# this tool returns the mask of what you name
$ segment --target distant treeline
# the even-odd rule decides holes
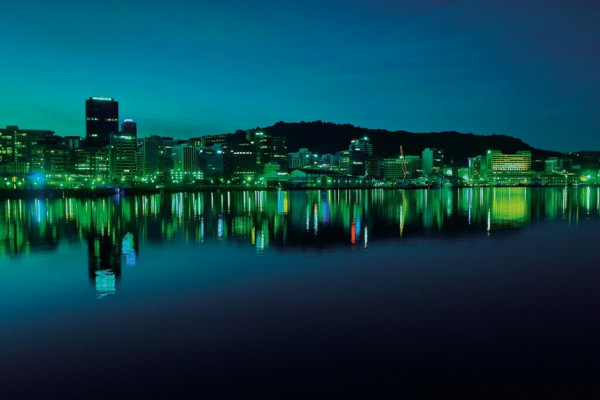
[[[449,165],[466,166],[468,158],[483,154],[490,149],[499,150],[505,153],[514,153],[521,150],[527,150],[531,151],[533,159],[545,159],[549,157],[567,157],[562,153],[537,149],[516,138],[504,135],[480,135],[460,133],[455,131],[424,133],[415,133],[404,131],[391,131],[380,129],[370,129],[358,127],[348,124],[339,124],[318,121],[314,122],[285,123],[280,122],[268,127],[254,129],[263,131],[269,135],[286,137],[288,152],[294,152],[301,148],[306,148],[317,153],[334,153],[348,148],[350,140],[367,136],[373,144],[373,152],[377,155],[383,157],[395,157],[399,155],[401,145],[406,155],[420,155],[423,148],[442,148],[445,153],[445,162]]]

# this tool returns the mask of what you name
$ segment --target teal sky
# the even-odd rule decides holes
[[[155,134],[184,138],[270,125],[278,121],[328,121],[368,127],[421,132],[453,130],[483,134],[500,133],[518,137],[536,147],[557,150],[600,149],[600,79],[598,72],[600,57],[600,4],[590,1],[487,1],[436,1],[410,2],[386,0],[221,1],[47,1],[25,0],[1,5],[0,126],[13,125],[34,129],[50,129],[61,135],[85,135],[84,102],[90,96],[113,97],[120,102],[120,117],[136,119],[140,136]]]

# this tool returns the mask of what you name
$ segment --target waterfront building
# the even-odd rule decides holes
[[[366,175],[367,171],[367,161],[369,157],[373,154],[372,144],[367,137],[363,137],[365,138],[352,140],[349,147],[350,163],[350,169],[349,174],[356,176],[362,176]]]
[[[205,177],[210,178],[218,178],[223,177],[224,173],[224,156],[223,151],[220,144],[209,148],[201,148],[199,151],[199,161],[200,167],[203,171]]]
[[[141,172],[142,176],[147,176],[161,172],[164,170],[165,158],[165,151],[163,139],[159,136],[153,135],[149,137],[143,138],[141,142]]]
[[[562,170],[562,164],[561,160],[557,157],[550,157],[545,160],[544,168],[544,172],[549,173],[553,173],[558,172]]]
[[[273,162],[277,162],[281,167],[285,167],[287,162],[287,149],[284,137],[266,135],[263,131],[248,131],[246,135],[246,140],[256,147],[257,163],[262,164]]]
[[[424,175],[437,174],[441,173],[441,170],[444,164],[444,153],[443,149],[433,148],[425,148],[422,152],[422,170]]]
[[[84,175],[91,175],[101,177],[108,176],[110,171],[110,155],[108,146],[105,147],[95,148],[82,147],[75,150],[75,172]]]
[[[531,168],[531,151],[518,151],[514,154],[504,154],[500,151],[496,150],[488,150],[486,154],[485,171],[485,178],[488,183],[504,185],[523,184],[530,184],[534,174]]]
[[[47,148],[46,165],[45,172],[48,174],[63,174],[72,171],[71,164],[72,157],[71,156],[71,151],[65,147]]]
[[[86,124],[86,145],[91,146],[105,146],[109,144],[110,140],[110,135],[119,131],[118,123],[119,119],[118,102],[112,98],[96,97],[91,97],[85,102]]]
[[[337,188],[352,187],[360,187],[363,185],[364,181],[362,177],[344,175],[337,172],[308,169],[295,169],[288,175],[287,183],[289,187],[314,187],[318,188],[325,187],[333,187]]]
[[[420,156],[416,155],[404,155],[404,159],[407,171],[407,176],[410,178],[415,178],[419,176],[422,169],[422,160]]]
[[[399,157],[393,158],[385,158],[382,163],[383,175],[383,179],[393,181],[400,180],[404,179],[404,169],[403,165],[404,161]]]
[[[223,144],[229,142],[230,140],[230,134],[220,134],[218,135],[210,135],[202,136],[201,138],[197,138],[201,140],[200,146],[204,147],[211,147],[219,144]]]
[[[198,152],[196,148],[191,146],[183,147],[183,153],[182,151],[183,161],[183,170],[186,172],[195,172],[199,170],[199,156]]]
[[[110,158],[110,174],[111,178],[118,178],[122,180],[134,180],[136,175],[136,154],[137,142],[135,136],[122,132],[118,134],[112,134],[110,138],[109,156]]]
[[[188,145],[184,143],[180,143],[172,147],[172,153],[173,165],[172,172],[184,172],[184,149]]]
[[[346,175],[350,175],[352,170],[351,167],[352,162],[351,157],[350,150],[345,150],[347,151],[342,151],[335,154],[338,156],[338,173]]]
[[[287,165],[289,169],[302,168],[313,164],[314,156],[307,148],[300,148],[298,152],[288,153],[287,156]]]
[[[45,130],[35,130],[21,129],[16,126],[8,126],[4,129],[0,129],[0,171],[4,172],[15,173],[44,172],[45,160],[45,150],[44,145],[50,143],[56,138],[53,131]]]
[[[224,154],[224,167],[226,177],[231,178],[238,182],[240,182],[253,179],[256,174],[258,165],[257,163],[256,148],[250,143],[241,143],[230,146]]]
[[[485,162],[482,162],[482,156],[475,156],[477,157],[468,158],[468,180],[470,184],[477,184],[481,183],[482,178],[485,173]]]
[[[267,174],[270,172],[275,171],[279,171],[281,168],[280,164],[275,162],[269,162],[271,163],[267,163],[263,164],[263,174]]]

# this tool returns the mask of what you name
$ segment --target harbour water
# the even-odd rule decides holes
[[[463,189],[233,192],[181,193],[82,199],[8,199],[0,201],[0,398],[266,398],[340,398],[457,397],[532,396],[561,393],[593,399],[600,374],[600,246],[600,188],[574,188],[471,188]]]

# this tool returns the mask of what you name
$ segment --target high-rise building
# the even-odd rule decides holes
[[[110,134],[119,132],[118,119],[118,102],[112,98],[96,97],[90,97],[86,102],[86,144],[90,146],[105,146],[109,144],[110,140]]]
[[[123,133],[119,134],[112,134],[110,138],[110,150],[109,154],[110,158],[110,174],[112,178],[118,178],[122,180],[133,180],[136,175],[136,149],[137,145],[135,137],[128,134]]]
[[[121,126],[121,130],[122,134],[126,135],[131,136],[137,139],[137,126],[136,121],[135,123],[133,119],[125,119],[122,124]]]
[[[440,174],[444,163],[444,152],[442,149],[434,148],[425,148],[422,152],[422,166],[423,174],[428,175],[433,173],[436,174]]]
[[[315,155],[306,148],[300,148],[298,152],[290,153],[287,154],[287,165],[289,169],[302,168],[302,167],[311,166],[313,163]]]
[[[200,163],[204,171],[204,175],[211,178],[222,177],[224,173],[224,152],[220,144],[218,144],[208,148],[200,148],[199,153]]]
[[[160,136],[154,135],[142,139],[141,158],[141,171],[143,176],[151,175],[163,171],[165,163],[165,148],[163,140]]]
[[[57,142],[53,131],[43,130],[33,130],[21,129],[16,126],[7,126],[7,129],[0,129],[0,171],[14,173],[44,172],[45,163],[45,149],[49,143]]]
[[[350,175],[365,175],[368,169],[367,166],[367,160],[373,153],[372,149],[372,145],[367,137],[363,137],[365,138],[352,140],[349,147],[350,157]]]

